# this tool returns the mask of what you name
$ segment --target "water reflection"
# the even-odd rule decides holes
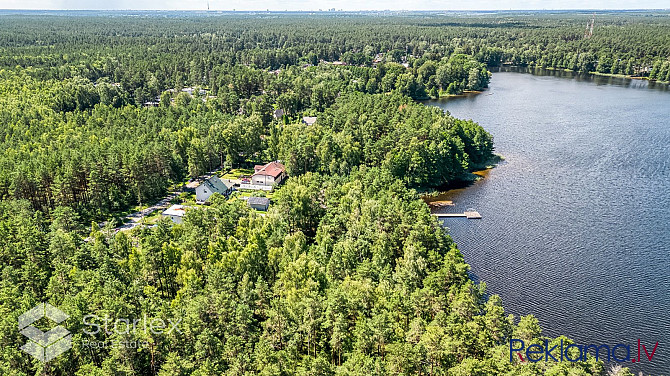
[[[534,68],[530,67],[496,67],[489,69],[493,72],[504,72],[527,73],[537,76],[542,76],[574,79],[579,82],[590,82],[599,85],[613,85],[623,87],[639,89],[650,89],[664,91],[670,91],[670,86],[666,83],[661,83],[641,78],[632,78],[609,76],[605,76],[587,73],[581,73],[559,69]]]

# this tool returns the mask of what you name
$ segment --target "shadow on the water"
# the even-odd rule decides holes
[[[486,163],[486,167],[481,167],[483,168],[471,172],[463,178],[435,188],[432,194],[427,194],[422,197],[425,203],[429,205],[432,203],[448,200],[453,197],[454,192],[462,191],[463,190],[486,178],[494,168],[506,162],[501,156],[496,155],[491,160]]]

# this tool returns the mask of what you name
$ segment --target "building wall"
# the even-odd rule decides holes
[[[202,184],[197,187],[196,188],[196,200],[199,201],[206,201],[213,193],[213,192]]]
[[[181,216],[167,215],[165,216],[169,217],[174,223],[179,224],[181,224],[183,222],[183,218]]]
[[[256,175],[252,176],[252,184],[259,185],[265,185],[270,186],[274,184],[274,179],[272,176],[262,175]]]
[[[252,204],[248,205],[253,209],[263,211],[267,211],[268,209],[268,205]]]
[[[271,191],[273,187],[271,186],[262,185],[256,184],[248,184],[242,183],[244,184],[240,184],[240,189],[260,190],[267,191]]]

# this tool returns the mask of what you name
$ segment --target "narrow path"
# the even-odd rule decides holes
[[[142,219],[157,210],[163,209],[167,208],[171,200],[172,200],[178,196],[180,192],[171,192],[170,194],[159,201],[153,205],[147,208],[137,212],[132,213],[123,218],[124,223],[121,225],[113,229],[114,232],[131,230],[141,224]]]
[[[113,229],[112,232],[124,231],[128,231],[140,225],[143,218],[160,209],[166,209],[169,205],[170,201],[177,197],[183,191],[183,187],[178,191],[174,191],[153,205],[145,209],[130,214],[123,218],[123,224]],[[187,188],[194,189],[205,179],[207,179],[217,173],[218,169],[208,172],[208,173],[190,181],[184,186]],[[99,227],[103,227],[108,223],[106,221],[99,224]],[[233,184],[236,181],[234,180],[223,179],[228,181]]]

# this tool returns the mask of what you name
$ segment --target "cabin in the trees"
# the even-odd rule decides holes
[[[274,161],[276,162],[271,162],[265,165],[256,165],[254,168],[256,172],[252,175],[252,179],[251,185],[266,186],[270,187],[280,183],[287,177],[284,166],[280,162]]]
[[[196,194],[196,202],[203,203],[207,201],[213,193],[218,193],[222,195],[227,196],[232,192],[233,187],[228,185],[225,183],[215,175],[205,180],[199,185],[195,188]]]
[[[275,109],[273,113],[273,117],[276,119],[282,119],[282,118],[284,115],[284,111],[281,109]]]
[[[247,201],[248,205],[252,208],[256,210],[263,211],[267,211],[269,207],[270,203],[270,199],[263,197],[249,197]]]
[[[307,125],[311,126],[312,125],[317,121],[317,117],[306,116],[302,118],[302,122]]]
[[[181,224],[187,208],[189,208],[188,206],[178,205],[173,205],[162,213],[162,216],[170,218],[173,222],[177,224]]]
[[[198,89],[191,87],[186,87],[188,88],[183,88],[181,91],[186,93],[190,95],[190,96],[194,96],[196,93],[200,96],[202,96],[206,95],[207,91],[203,89]]]

